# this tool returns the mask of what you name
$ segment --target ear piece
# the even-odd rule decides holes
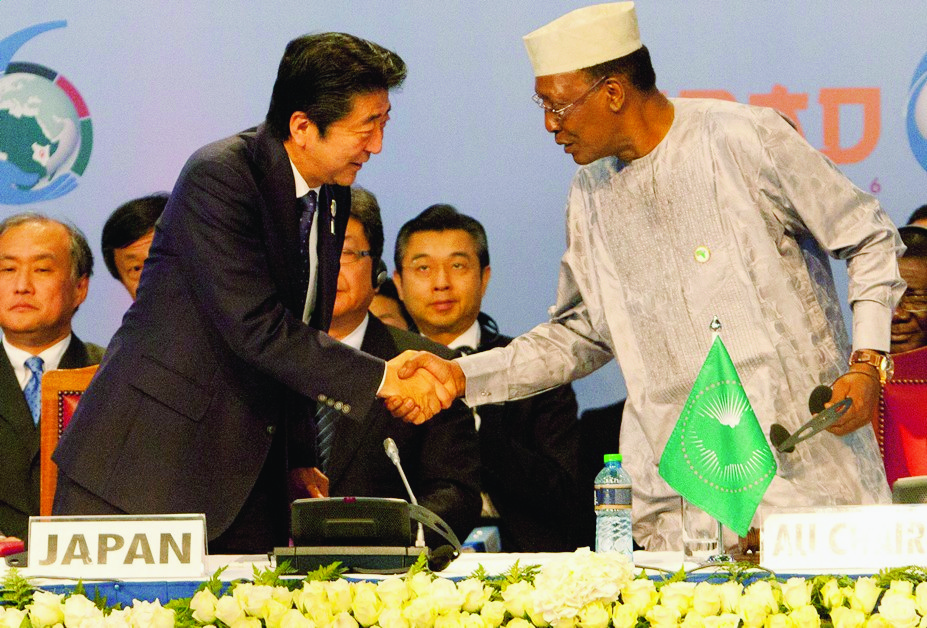
[[[378,289],[385,282],[388,277],[387,267],[384,261],[381,258],[374,267],[372,277],[372,282],[374,289]]]

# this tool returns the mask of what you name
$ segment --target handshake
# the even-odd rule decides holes
[[[408,350],[387,362],[386,378],[378,396],[384,398],[386,408],[396,417],[414,424],[422,424],[443,409],[448,409],[456,398],[465,395],[466,377],[458,364],[427,352]]]

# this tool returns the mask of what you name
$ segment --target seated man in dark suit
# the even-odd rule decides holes
[[[107,220],[102,230],[101,245],[104,261],[111,275],[122,283],[134,301],[141,275],[154,235],[155,226],[165,207],[169,196],[165,191],[128,201],[116,209]]]
[[[575,396],[568,384],[529,398],[479,408],[475,415],[480,442],[484,501],[483,516],[499,526],[503,552],[569,551],[591,544],[595,536],[591,493],[579,486],[579,429]],[[501,335],[493,319],[479,310],[490,278],[489,254],[485,231],[479,222],[448,205],[433,205],[401,228],[395,248],[395,283],[419,332],[429,339],[452,348],[473,352],[506,345],[512,338]]]
[[[317,495],[394,497],[408,500],[401,478],[384,451],[384,438],[391,437],[396,442],[405,473],[420,504],[435,512],[450,525],[460,539],[464,539],[478,521],[480,509],[479,476],[479,449],[471,415],[460,401],[423,425],[415,426],[392,417],[382,405],[373,405],[364,417],[355,418],[334,415],[333,423],[319,416],[319,447],[321,468]],[[367,312],[378,285],[386,276],[381,259],[384,239],[379,207],[374,196],[363,188],[352,188],[350,217],[343,246],[337,292],[329,334],[348,345],[388,361],[408,349],[423,349],[453,357],[453,352],[416,334],[386,325]],[[429,547],[444,544],[436,538],[428,538]]]
[[[927,345],[927,227],[916,225],[907,225],[899,229],[899,234],[906,247],[905,253],[898,259],[899,273],[907,285],[903,296],[893,314],[891,332],[891,353],[898,353],[915,350]]]
[[[59,368],[78,368],[100,363],[102,347],[81,342],[71,331],[71,319],[86,296],[93,263],[92,253],[82,233],[76,227],[36,214],[26,213],[12,216],[0,223],[0,328],[3,332],[3,350],[0,354],[0,440],[3,452],[0,456],[0,533],[25,539],[29,515],[39,515],[39,431],[41,378],[45,372]]]

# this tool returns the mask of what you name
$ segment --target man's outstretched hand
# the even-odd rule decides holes
[[[406,351],[387,363],[387,371],[386,382],[378,395],[386,398],[385,405],[393,415],[407,422],[418,424],[425,422],[442,409],[448,408],[454,400],[465,393],[466,379],[460,367],[452,361],[446,360],[427,352]]]

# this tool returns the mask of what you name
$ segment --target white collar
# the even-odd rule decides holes
[[[319,194],[321,186],[315,188],[311,188],[300,173],[291,159],[289,161],[294,175],[295,185],[295,194],[296,198],[300,198],[306,195],[309,191],[314,190]]]
[[[369,321],[370,314],[368,313],[360,324],[351,332],[339,341],[348,345],[355,349],[360,350],[365,336]]]
[[[479,346],[481,338],[481,331],[478,320],[475,320],[471,326],[464,332],[447,345],[449,348],[456,349],[462,347],[470,347],[476,350]]]
[[[31,376],[31,372],[25,367],[25,361],[34,355],[10,344],[4,336],[2,340],[2,344],[22,389],[23,389]],[[44,363],[43,370],[47,372],[58,368],[59,364],[71,341],[73,334],[69,334],[65,338],[38,354]]]

